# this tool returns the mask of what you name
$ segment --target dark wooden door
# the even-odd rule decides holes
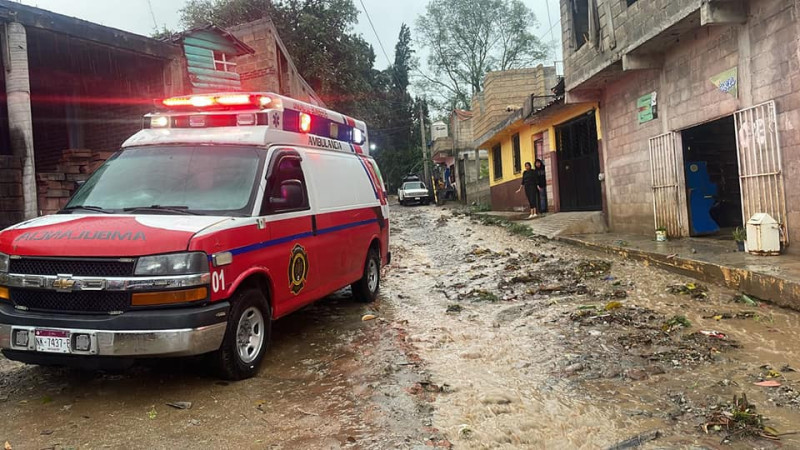
[[[560,211],[593,211],[602,209],[602,196],[600,182],[598,178],[600,170],[595,113],[593,112],[555,128],[558,157],[558,175],[560,206]]]

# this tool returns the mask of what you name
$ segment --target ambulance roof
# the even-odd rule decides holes
[[[159,111],[144,115],[144,128],[122,144],[123,148],[135,146],[192,144],[197,145],[250,145],[264,147],[275,145],[307,146],[329,150],[369,155],[369,147],[366,123],[340,113],[273,93],[236,93],[199,94],[165,99],[159,102]]]

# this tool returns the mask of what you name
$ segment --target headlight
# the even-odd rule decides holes
[[[207,254],[200,252],[193,252],[189,253],[183,253],[151,256],[147,256],[139,258],[134,275],[143,276],[160,276],[183,275],[208,273],[209,269]]]
[[[2,253],[0,253],[0,273],[7,273],[9,270],[9,263],[10,259],[9,255]]]

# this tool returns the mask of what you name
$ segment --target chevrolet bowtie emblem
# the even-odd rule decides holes
[[[63,290],[65,291],[72,290],[75,285],[76,281],[69,276],[60,276],[52,282],[52,287],[57,290]]]

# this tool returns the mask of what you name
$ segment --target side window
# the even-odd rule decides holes
[[[262,215],[299,211],[309,209],[309,204],[306,183],[301,164],[301,158],[296,154],[277,154],[274,158],[269,171],[262,209]]]

